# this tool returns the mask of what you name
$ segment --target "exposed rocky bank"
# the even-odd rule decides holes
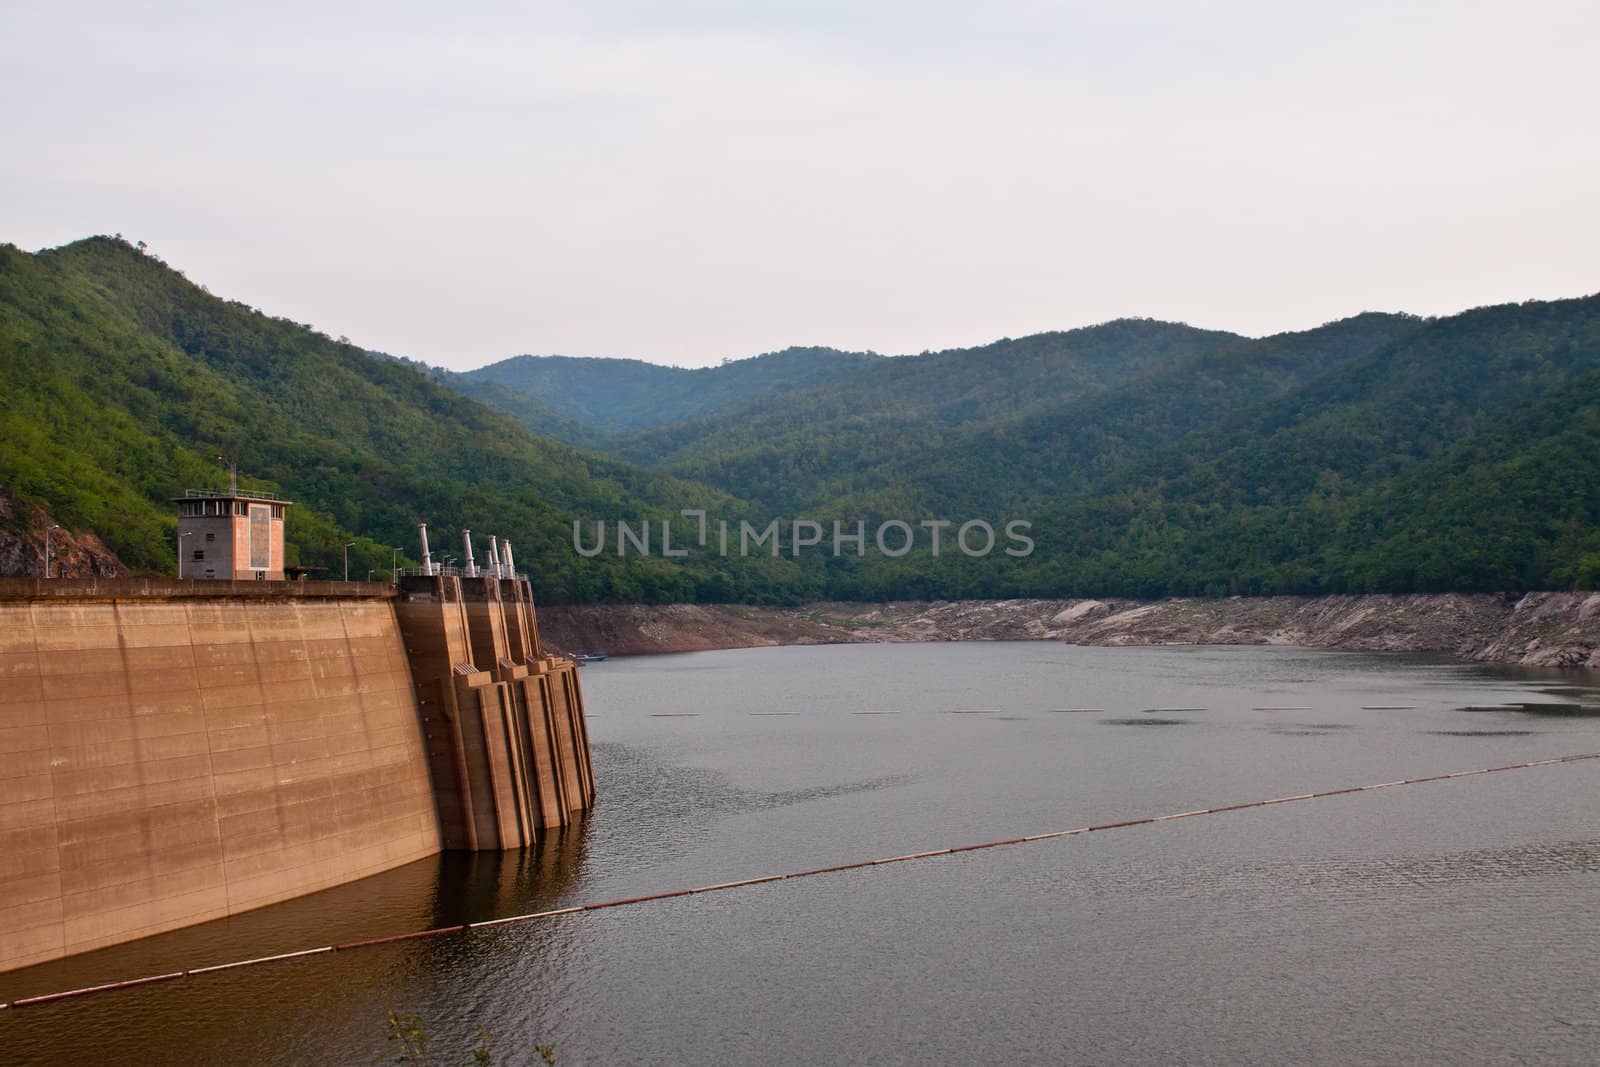
[[[1540,593],[1511,596],[1485,594],[1373,595],[1207,599],[1178,598],[1154,602],[1115,599],[900,602],[881,604],[821,603],[792,609],[725,605],[550,605],[538,611],[545,642],[560,651],[622,655],[797,644],[995,640],[1050,640],[1083,645],[1264,644],[1359,650],[1444,653],[1468,660],[1536,666],[1600,668],[1600,593]]]
[[[115,577],[127,574],[127,569],[118,558],[93,532],[68,529],[54,523],[49,513],[36,505],[16,503],[0,489],[0,577],[43,577],[47,569],[52,577]]]

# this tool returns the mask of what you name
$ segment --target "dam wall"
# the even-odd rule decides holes
[[[425,578],[426,587],[403,592],[388,584],[108,579],[0,580],[0,971],[23,966],[245,911],[388,870],[449,848],[520,848],[592,804],[594,789],[576,674],[569,661],[542,657],[526,581]]]
[[[397,612],[414,672],[445,848],[475,850],[509,849],[530,846],[543,831],[565,825],[594,802],[595,788],[577,671],[570,660],[542,655],[530,587],[522,580],[422,576],[402,579]]]

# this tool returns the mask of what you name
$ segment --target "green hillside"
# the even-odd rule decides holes
[[[505,416],[533,433],[582,448],[595,449],[609,444],[615,435],[596,425],[584,422],[529,394],[516,391],[491,379],[432,366],[425,363],[376,351],[368,352],[376,358],[398,362]]]
[[[496,378],[459,375],[372,353],[211,294],[118,239],[97,238],[33,255],[0,245],[0,497],[76,530],[95,532],[135,570],[170,573],[174,564],[172,494],[221,482],[220,454],[237,460],[248,485],[293,498],[288,535],[298,562],[341,574],[343,545],[352,540],[352,575],[387,574],[393,545],[414,553],[416,522],[427,521],[441,555],[456,552],[462,526],[511,538],[544,600],[793,602],[814,599],[1423,591],[1595,587],[1600,565],[1600,297],[1484,308],[1437,320],[1374,313],[1262,340],[1142,319],[895,359],[799,349],[693,372],[606,360],[508,360],[581,401],[539,400]],[[854,522],[1031,519],[1036,551],[1022,558],[928,551],[926,538],[902,558],[790,552],[719,556],[702,548],[678,559],[619,555],[612,525],[603,554],[583,559],[572,549],[573,520],[660,520],[702,507],[716,520]]]
[[[1039,546],[1027,560],[939,558],[919,550],[901,559],[827,560],[820,581],[838,597],[1127,594],[1145,595],[1589,587],[1595,584],[1597,514],[1588,487],[1600,481],[1586,429],[1593,415],[1590,370],[1600,364],[1597,298],[1483,308],[1438,320],[1370,313],[1310,330],[1254,340],[1140,320],[872,364],[847,379],[746,398],[713,413],[598,442],[621,458],[725,489],[769,512],[820,519],[1030,518]]]
[[[609,433],[625,432],[703,416],[750,398],[853,378],[856,372],[884,359],[871,353],[848,353],[832,349],[797,347],[707,368],[683,369],[628,359],[592,359],[555,356],[518,356],[460,375],[467,390],[484,383],[500,386],[506,392],[480,397],[509,413],[516,413],[515,397],[527,397],[536,407],[557,408],[576,422]]]
[[[650,517],[692,505],[740,511],[728,496],[542,439],[399,362],[379,359],[299,325],[214,296],[118,239],[96,238],[33,255],[0,245],[0,366],[6,385],[0,407],[0,486],[15,501],[39,503],[63,526],[94,530],[135,570],[173,572],[175,524],[170,497],[188,487],[216,486],[223,477],[217,455],[235,457],[250,486],[281,492],[300,504],[289,512],[288,538],[300,562],[342,574],[342,545],[353,539],[351,572],[389,571],[392,545],[416,555],[416,522],[426,520],[441,554],[457,552],[461,527],[511,538],[541,597],[557,600],[670,600],[712,595],[756,599],[789,596],[793,568],[782,561],[685,562],[606,556],[580,561],[570,548],[573,517]]]
[[[1085,396],[1020,415],[987,420],[946,443],[942,449],[914,454],[908,463],[884,470],[879,476],[928,487],[934,503],[948,509],[1004,506],[1032,508],[1083,491],[1120,465],[1231,412],[1281,396],[1336,366],[1372,351],[1419,327],[1420,320],[1406,316],[1369,313],[1306,331],[1253,340],[1239,340],[1125,380]]]
[[[973,427],[1058,409],[1161,367],[1169,367],[1241,340],[1236,335],[1147,320],[1122,320],[1090,328],[1001,341],[986,346],[882,361],[844,382],[821,385],[733,405],[712,417],[638,433],[609,446],[620,457],[723,487],[763,507],[781,513],[828,507],[845,498],[879,494],[874,506],[893,510],[942,507],[949,500],[919,490],[947,477],[987,491],[991,502],[1012,480],[1008,468],[974,468],[961,443]]]
[[[1040,587],[1140,594],[1499,590],[1593,587],[1600,540],[1600,451],[1591,447],[1600,398],[1600,297],[1479,309],[1429,323],[1284,395],[1252,405],[1148,450],[1042,513],[1050,539],[1029,582]]]

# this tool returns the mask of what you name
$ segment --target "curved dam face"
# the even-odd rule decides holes
[[[594,791],[576,672],[568,661],[542,657],[526,581],[432,577],[387,584],[25,579],[0,581],[0,970],[8,970],[244,911],[387,870],[449,848],[518,848],[592,803]]]

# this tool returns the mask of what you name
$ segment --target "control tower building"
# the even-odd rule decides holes
[[[178,510],[178,578],[188,579],[284,581],[284,513],[289,501],[232,490],[190,490],[175,500]]]

